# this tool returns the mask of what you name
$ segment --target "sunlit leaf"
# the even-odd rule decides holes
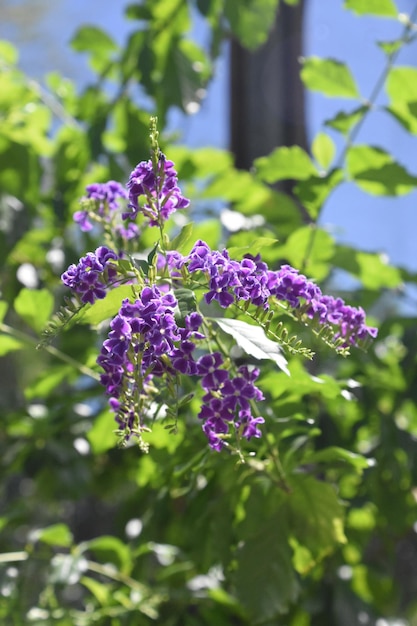
[[[317,91],[329,97],[351,98],[358,99],[360,96],[357,86],[349,68],[343,63],[333,59],[324,59],[316,57],[309,57],[303,61],[301,72],[301,77],[306,87],[313,91]]]
[[[251,49],[255,49],[266,41],[269,33],[274,23],[279,0],[243,0],[237,3],[235,0],[225,0],[225,15],[229,21],[232,32],[239,40],[244,47]]]
[[[357,108],[349,113],[342,111],[338,112],[333,118],[329,119],[324,122],[326,126],[330,127],[340,132],[345,135],[349,133],[352,128],[361,120],[365,113],[369,110],[368,107],[364,106]]]
[[[132,287],[128,285],[122,285],[109,291],[104,299],[98,300],[89,308],[85,311],[81,312],[80,322],[95,325],[100,323],[103,321],[112,317],[117,313],[121,306],[123,299],[133,297]]]
[[[251,325],[239,320],[222,318],[212,318],[222,330],[233,337],[240,348],[250,355],[259,360],[268,359],[274,361],[278,367],[288,375],[290,375],[289,371],[287,367],[288,362],[282,354],[280,346],[275,342],[266,337],[264,330],[259,326]]]
[[[387,195],[392,196],[403,195],[411,192],[417,186],[417,177],[410,175],[403,166],[394,161],[393,157],[388,153],[380,148],[363,145],[358,146],[353,146],[348,149],[346,158],[347,170],[350,176],[359,187],[368,193],[375,195]]]
[[[13,337],[7,335],[1,334],[0,337],[0,357],[5,355],[10,352],[18,350],[24,348],[25,344],[21,341]]]
[[[332,139],[327,134],[320,132],[315,137],[312,144],[312,151],[313,155],[317,162],[323,169],[327,170],[333,161],[336,151],[336,147]]]
[[[49,545],[63,547],[70,547],[73,542],[73,537],[71,532],[67,525],[62,523],[59,523],[31,532],[31,541],[40,541]]]
[[[93,454],[100,454],[116,446],[117,440],[115,433],[116,428],[115,415],[108,410],[105,410],[96,417],[92,426],[86,435],[91,447]]]
[[[38,290],[23,288],[19,293],[14,302],[14,308],[17,314],[32,328],[38,332],[42,331],[51,315],[54,307],[54,299],[52,293],[46,289]]]
[[[316,220],[320,212],[331,193],[344,179],[344,175],[342,169],[334,169],[324,176],[313,176],[306,180],[302,180],[298,182],[294,189],[294,193],[300,200],[312,219]]]
[[[283,146],[275,149],[270,155],[256,159],[254,163],[256,170],[257,176],[262,180],[269,183],[273,183],[280,180],[289,179],[301,180],[306,179],[317,173],[317,171],[308,155],[303,149],[298,146],[287,147]]]
[[[344,5],[345,8],[351,10],[358,15],[364,15],[368,14],[381,17],[397,17],[398,11],[396,6],[393,0],[345,0]]]

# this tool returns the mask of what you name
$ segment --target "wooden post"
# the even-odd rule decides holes
[[[300,68],[299,59],[302,54],[302,25],[304,0],[296,6],[291,6],[281,3],[274,25],[267,43],[253,53],[244,49],[237,43],[232,41],[231,58],[231,149],[235,156],[236,167],[249,170],[254,159],[271,152],[274,148],[284,145],[295,145],[306,146],[304,110],[304,91],[299,75]]]

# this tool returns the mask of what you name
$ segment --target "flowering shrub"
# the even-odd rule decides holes
[[[170,413],[176,421],[179,406],[193,398],[194,392],[183,397],[183,379],[188,378],[201,387],[201,405],[197,416],[212,449],[219,451],[227,445],[241,454],[241,439],[259,438],[262,434],[259,426],[265,422],[259,403],[265,398],[256,383],[260,369],[250,364],[238,367],[217,337],[225,329],[221,319],[249,318],[257,325],[264,355],[268,357],[273,341],[286,346],[291,352],[312,355],[299,342],[287,341],[279,321],[281,333],[273,332],[273,317],[284,313],[307,325],[337,351],[347,354],[349,347],[364,347],[377,335],[377,329],[367,325],[364,310],[347,305],[341,298],[323,295],[319,287],[288,264],[274,271],[259,257],[246,253],[240,261],[231,259],[227,250],[213,250],[202,240],[196,241],[188,255],[172,248],[165,229],[167,221],[173,213],[188,206],[190,201],[182,195],[174,165],[159,151],[155,119],[151,125],[152,159],[139,163],[131,173],[126,190],[117,182],[89,185],[74,219],[84,231],[92,230],[94,222],[104,225],[107,238],[116,251],[103,246],[81,258],[78,265],[72,265],[61,275],[79,307],[104,299],[109,290],[123,283],[131,284],[131,296],[122,300],[118,311],[111,321],[108,336],[103,343],[97,363],[104,371],[100,379],[107,395],[110,408],[115,414],[120,442],[126,444],[135,435],[144,451],[148,448],[142,437],[151,419],[156,419],[161,401],[177,408]],[[125,241],[138,237],[142,228],[159,228],[159,238],[147,260],[138,265],[134,257],[118,246],[121,236]],[[253,332],[253,326],[238,320],[244,336]]]

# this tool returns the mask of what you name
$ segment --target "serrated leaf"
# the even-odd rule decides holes
[[[282,354],[280,346],[266,336],[264,330],[259,326],[251,325],[245,322],[238,320],[223,318],[212,318],[222,330],[234,338],[238,346],[248,354],[253,357],[260,360],[268,359],[274,361],[279,368],[289,376],[290,374],[287,366],[288,362]]]
[[[37,290],[23,288],[14,301],[14,308],[17,314],[32,328],[37,332],[41,332],[52,313],[54,304],[54,300],[52,295],[47,289]]]
[[[392,0],[345,0],[344,4],[344,8],[351,10],[357,15],[365,15],[367,14],[382,17],[392,17],[396,18],[399,13],[395,4]]]
[[[293,536],[298,544],[302,547],[302,562],[296,563],[298,569],[304,573],[333,551],[338,544],[346,543],[346,538],[344,532],[344,510],[332,485],[319,481],[312,476],[292,476],[290,483],[292,492],[288,495],[286,510],[288,514],[289,527]]]
[[[287,147],[283,146],[276,149],[268,156],[258,158],[254,162],[257,177],[268,183],[272,183],[286,179],[303,180],[318,173],[309,156],[303,149],[298,146]]]
[[[299,592],[299,587],[291,560],[291,552],[288,542],[288,531],[281,515],[264,521],[259,521],[257,533],[247,539],[237,552],[237,569],[235,580],[237,596],[244,607],[249,611],[250,623],[274,623],[279,614],[287,611],[289,605],[295,601]]]
[[[321,132],[317,134],[312,143],[312,153],[317,162],[323,169],[327,170],[332,162],[334,158],[336,152],[336,148],[335,144],[331,138],[326,134]]]
[[[32,541],[40,541],[49,545],[63,547],[70,547],[73,542],[73,536],[70,530],[66,524],[59,523],[32,532],[30,536]]]
[[[413,190],[417,184],[417,177],[410,175],[403,166],[394,161],[393,157],[385,151],[379,148],[365,145],[353,146],[348,149],[346,159],[347,170],[350,176],[358,186],[368,193],[375,195],[383,195],[394,196],[407,194]]]
[[[324,59],[317,57],[309,57],[303,61],[302,69],[300,74],[303,82],[307,88],[313,91],[317,91],[329,97],[351,98],[358,99],[360,96],[356,83],[348,67],[343,63],[333,59]]]
[[[86,310],[81,312],[80,317],[77,321],[94,325],[101,323],[103,321],[112,317],[117,313],[121,306],[123,299],[128,298],[132,298],[132,286],[126,285],[122,285],[109,291],[104,299],[96,301],[91,307]]]

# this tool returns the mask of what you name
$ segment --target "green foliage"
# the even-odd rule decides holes
[[[352,10],[356,15],[365,15],[369,14],[381,17],[397,17],[398,12],[394,2],[391,0],[345,0],[344,4],[345,8]]]
[[[392,266],[381,253],[339,244],[319,219],[331,193],[350,181],[363,191],[360,215],[367,210],[367,194],[391,197],[393,212],[397,196],[415,191],[417,179],[381,147],[362,144],[360,125],[373,110],[376,96],[338,112],[314,139],[309,152],[298,146],[281,147],[255,161],[252,172],[236,171],[230,153],[212,148],[191,149],[173,144],[164,124],[173,107],[195,112],[211,77],[226,33],[251,50],[264,43],[275,18],[278,1],[148,0],[127,7],[132,32],[123,47],[95,25],[86,25],[74,35],[71,46],[87,57],[95,78],[83,91],[54,72],[42,86],[20,72],[16,49],[0,41],[0,215],[1,219],[0,402],[2,412],[0,522],[0,623],[72,626],[181,626],[253,626],[344,626],[362,621],[413,624],[417,621],[414,568],[417,470],[416,317],[403,312],[404,289],[417,283],[416,273]],[[200,405],[193,379],[184,388],[184,402],[175,407],[155,397],[153,431],[143,434],[152,451],[146,456],[133,447],[117,449],[114,417],[106,408],[95,360],[109,319],[119,308],[121,299],[133,297],[132,284],[118,285],[93,306],[66,301],[59,275],[85,251],[104,243],[97,231],[75,235],[72,216],[88,182],[125,179],[136,161],[147,158],[149,113],[159,113],[163,149],[175,162],[182,184],[199,209],[194,225],[171,221],[169,249],[188,253],[196,239],[202,238],[214,249],[226,245],[234,259],[259,252],[273,269],[290,262],[327,290],[372,313],[380,321],[379,339],[368,352],[352,350],[347,360],[335,354],[332,336],[311,340],[302,315],[251,313],[242,308],[210,318],[213,351],[218,350],[215,337],[228,352],[231,365],[252,363],[261,369],[265,434],[245,446],[241,459],[208,451],[196,417]],[[382,114],[393,116],[408,134],[416,135],[416,68],[394,65],[395,56],[413,37],[408,24],[396,41],[378,43],[386,55],[384,88],[389,102]],[[306,87],[327,97],[361,99],[355,78],[346,63],[313,57],[302,63],[301,76]],[[359,16],[396,18],[398,11],[392,0],[346,0],[343,6]],[[144,231],[135,270],[142,281],[153,271],[156,236]],[[179,319],[195,309],[198,287],[178,289]],[[210,29],[204,49],[190,36],[193,11],[197,11]],[[212,207],[229,205],[242,226],[229,235]],[[40,287],[23,289],[16,272],[23,263],[32,264]],[[48,329],[43,351],[35,349],[55,303],[59,313]],[[354,280],[355,288],[344,294],[340,284],[340,270]],[[136,86],[148,97],[146,110],[138,106]],[[343,146],[335,151],[334,133]],[[285,191],[275,186],[288,180]]]
[[[333,59],[323,59],[316,57],[311,57],[303,60],[301,72],[301,77],[306,87],[313,91],[317,91],[329,97],[335,97],[359,99],[360,95],[357,86],[349,68],[345,64]]]

